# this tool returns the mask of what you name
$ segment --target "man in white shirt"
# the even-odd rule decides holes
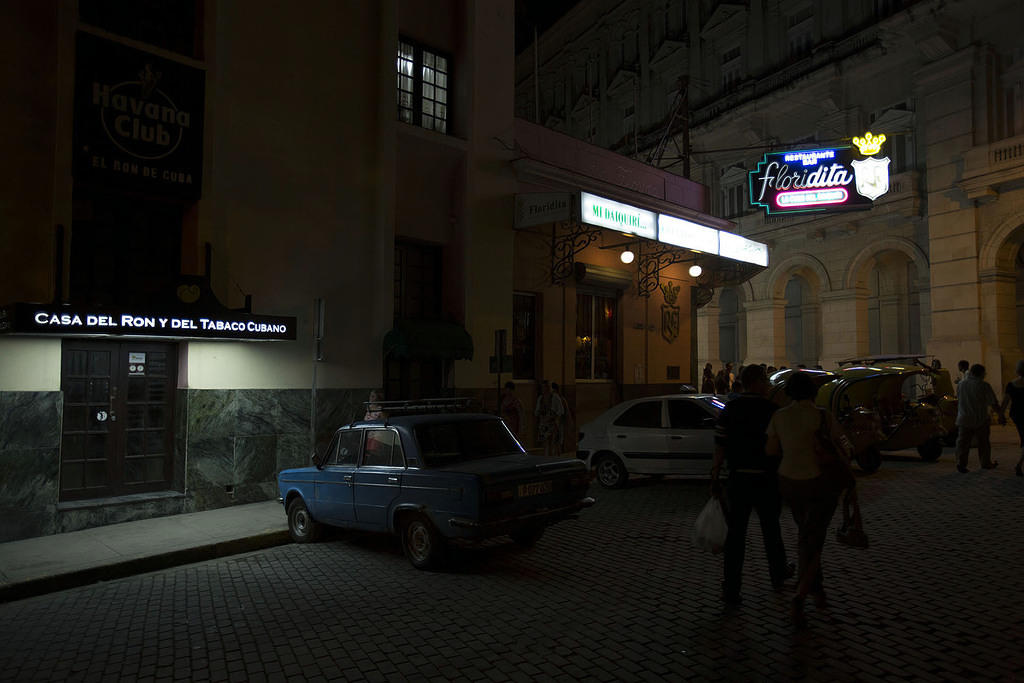
[[[538,434],[540,442],[544,449],[544,455],[553,456],[560,454],[560,447],[557,442],[559,438],[559,429],[564,411],[564,407],[560,398],[551,392],[551,386],[549,380],[543,380],[541,384],[541,393],[538,397],[535,407],[535,415],[538,419]]]
[[[977,438],[980,463],[983,469],[993,469],[999,464],[991,459],[990,427],[991,423],[989,408],[994,409],[999,418],[1000,424],[1005,424],[1006,420],[994,391],[989,383],[983,380],[986,372],[984,366],[977,364],[971,366],[967,377],[957,385],[958,412],[956,423],[959,429],[956,447],[957,469],[960,473],[967,473],[968,454],[973,440]]]

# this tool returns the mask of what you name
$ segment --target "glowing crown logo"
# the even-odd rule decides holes
[[[679,286],[675,286],[670,282],[665,282],[661,287],[665,300],[668,305],[674,305],[676,301],[680,288]]]
[[[863,138],[859,137],[853,137],[852,141],[859,149],[862,155],[869,156],[879,152],[881,145],[885,142],[886,138],[885,134],[881,134],[877,136],[873,136],[869,130]]]

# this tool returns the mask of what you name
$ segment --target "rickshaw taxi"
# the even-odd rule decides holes
[[[950,408],[950,397],[942,391],[941,380],[943,370],[937,371],[915,359],[903,357],[874,357],[844,361],[837,371],[810,371],[820,387],[816,400],[817,404],[832,411],[844,429],[854,449],[854,458],[862,471],[873,474],[881,465],[881,452],[916,448],[923,460],[933,461],[940,457],[948,428],[945,424],[951,413],[953,424],[956,414],[955,397]],[[792,370],[787,370],[772,375],[772,385],[777,385],[776,394],[784,396],[781,387]]]

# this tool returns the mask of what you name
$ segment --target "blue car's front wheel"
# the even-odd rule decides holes
[[[297,497],[288,504],[287,513],[289,532],[294,542],[299,543],[307,543],[315,541],[319,534],[320,526],[313,518],[303,500]]]

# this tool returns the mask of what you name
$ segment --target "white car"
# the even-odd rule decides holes
[[[618,488],[625,485],[630,475],[708,475],[715,447],[714,438],[717,419],[725,404],[724,397],[710,394],[673,394],[634,399],[618,404],[581,428],[577,457],[585,461],[603,487]]]

